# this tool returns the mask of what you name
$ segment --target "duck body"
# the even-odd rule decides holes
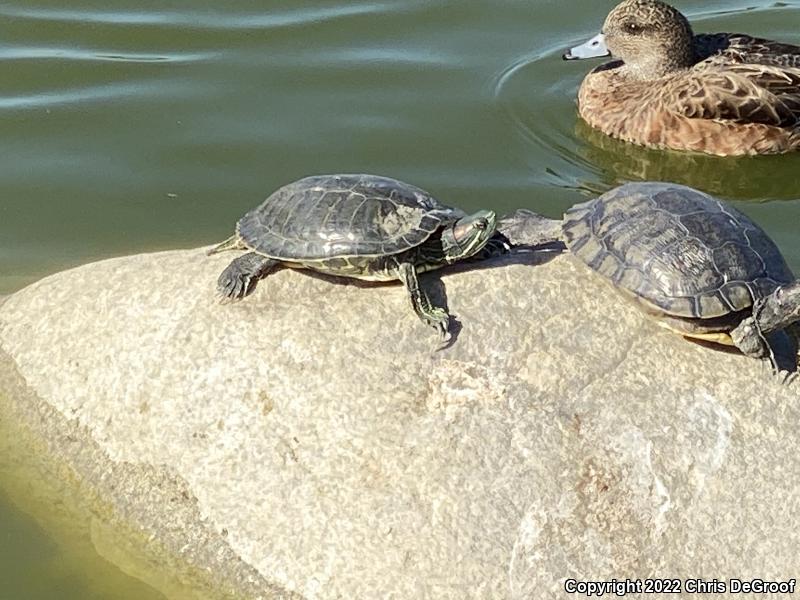
[[[578,93],[578,112],[586,122],[610,136],[644,146],[701,152],[723,156],[785,153],[800,149],[800,47],[736,33],[722,33],[694,35],[688,22],[677,10],[657,0],[626,0],[609,14],[601,35],[567,53],[564,58],[586,58],[611,54],[618,59],[597,67],[584,78]]]

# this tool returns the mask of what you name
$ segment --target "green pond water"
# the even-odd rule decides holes
[[[13,488],[11,495],[6,491],[0,493],[0,600],[165,600],[165,596],[135,577],[128,576],[120,567],[119,562],[126,566],[127,560],[109,560],[100,555],[95,545],[90,518],[76,506],[67,507],[61,498],[50,493],[41,494],[43,486],[34,483]],[[11,478],[3,466],[0,476],[4,478],[0,486],[8,490]],[[22,485],[21,478],[15,482]]]
[[[237,218],[278,186],[305,175],[326,172],[372,172],[408,180],[447,202],[467,209],[528,207],[552,216],[589,195],[626,180],[659,179],[683,182],[735,201],[775,238],[795,270],[800,272],[800,156],[723,159],[644,150],[604,138],[577,124],[574,99],[580,79],[597,61],[565,63],[559,58],[563,49],[596,34],[613,2],[544,1],[390,0],[375,2],[211,0],[72,0],[14,0],[0,3],[0,53],[4,74],[0,100],[0,133],[4,148],[0,169],[0,295],[12,292],[45,275],[75,265],[115,255],[207,244],[226,238]],[[165,597],[93,554],[85,531],[53,525],[42,502],[33,507],[31,494],[0,456],[0,600],[118,598],[156,599]],[[678,4],[700,30],[737,30],[800,44],[800,2],[686,0]]]

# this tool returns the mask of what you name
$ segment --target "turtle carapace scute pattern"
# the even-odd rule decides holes
[[[678,184],[654,182],[637,182],[619,186],[592,200],[566,210],[561,226],[561,235],[569,251],[626,296],[634,301],[661,325],[686,337],[736,347],[748,356],[769,360],[775,370],[794,371],[797,367],[798,332],[794,324],[800,319],[800,285],[776,245],[763,230],[748,217],[728,204],[700,191]]]
[[[420,286],[416,275],[477,255],[496,235],[496,216],[494,212],[483,210],[470,215],[459,209],[444,205],[422,189],[388,177],[359,174],[311,176],[283,186],[239,220],[233,236],[213,249],[209,253],[232,249],[250,251],[232,262],[219,277],[217,288],[224,299],[237,300],[249,294],[257,282],[279,266],[312,270],[331,275],[374,281],[400,280],[406,287],[412,307],[422,321],[438,330],[443,338],[448,334],[449,316],[443,308],[434,306]]]
[[[563,226],[565,239],[571,251],[593,269],[607,277],[617,286],[632,293],[651,305],[654,310],[685,318],[706,319],[720,317],[750,308],[755,299],[770,294],[780,285],[794,281],[794,277],[776,245],[751,219],[731,206],[697,190],[676,184],[632,183],[618,187],[595,200],[575,206],[567,211]]]

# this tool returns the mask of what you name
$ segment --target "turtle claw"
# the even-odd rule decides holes
[[[449,323],[439,323],[435,326],[439,331],[440,340],[444,345],[448,342],[450,338],[449,327]]]
[[[781,385],[788,387],[794,383],[798,377],[798,372],[793,372],[782,370],[777,372]]]
[[[220,277],[217,288],[221,303],[227,303],[239,301],[252,291],[255,283],[254,279],[247,275],[240,274],[229,278],[224,272]]]
[[[242,299],[251,293],[260,279],[265,276],[276,267],[277,261],[251,252],[236,259],[221,273],[217,281],[217,290],[222,299],[222,303],[234,302]]]
[[[248,293],[251,288],[251,284],[252,280],[249,276],[243,276],[236,281],[232,294],[234,300],[240,300]]]
[[[449,333],[450,320],[449,316],[445,310],[434,308],[422,316],[423,321],[428,325],[434,328],[438,331],[440,340],[445,345],[450,339],[450,331]]]

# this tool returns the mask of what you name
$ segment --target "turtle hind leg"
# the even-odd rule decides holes
[[[730,334],[736,347],[745,355],[768,362],[772,368],[773,373],[783,375],[795,373],[798,367],[798,339],[796,331],[790,329],[784,330],[777,330],[766,333],[759,328],[757,317],[748,317],[736,328]]]
[[[781,377],[784,381],[788,380],[789,376],[797,371],[797,341],[795,337],[785,330],[778,330],[770,333],[765,336],[769,350],[769,356],[767,357],[772,367],[773,372]]]
[[[784,381],[787,385],[795,383],[800,377],[800,324],[795,322],[787,327],[784,331],[792,343],[793,354],[792,358],[793,362],[790,364],[794,365],[794,370],[790,369],[788,374]]]
[[[209,255],[228,250],[243,250],[248,248],[246,247],[238,235],[234,235],[207,251],[206,254]]]
[[[795,348],[791,363],[793,372],[797,370],[797,363],[798,325],[800,321],[800,280],[779,287],[771,294],[754,302],[752,316],[746,318],[730,333],[736,344],[745,354],[759,358],[768,358],[776,371],[782,370],[779,361],[785,360],[781,357],[776,357],[771,338],[779,334],[781,335],[776,337],[784,348],[780,354],[790,352],[789,347]]]
[[[436,329],[439,333],[442,340],[446,341],[449,331],[449,316],[446,310],[442,308],[433,306],[427,295],[420,287],[417,275],[416,269],[412,263],[403,263],[398,266],[397,272],[398,277],[404,284],[408,292],[412,307],[419,318],[426,324]]]
[[[250,252],[235,259],[226,267],[220,275],[217,282],[217,289],[223,300],[240,300],[251,293],[259,280],[269,274],[279,265],[279,261],[264,256],[254,252]]]

